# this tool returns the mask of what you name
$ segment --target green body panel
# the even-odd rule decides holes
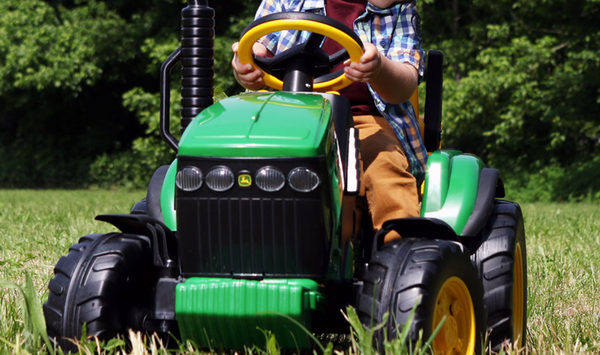
[[[455,150],[441,150],[431,154],[428,159],[426,178],[421,212],[421,216],[443,220],[451,226],[456,233],[460,235],[473,211],[477,196],[481,169],[484,167],[482,161],[474,155],[464,154]]]
[[[176,231],[177,229],[175,205],[175,179],[177,171],[177,159],[175,159],[170,166],[165,177],[161,191],[160,202],[161,210],[165,224],[171,231]]]
[[[331,105],[321,95],[283,92],[274,92],[270,93],[246,93],[222,100],[201,112],[186,129],[179,144],[178,155],[212,157],[312,157],[325,155],[327,141],[326,133],[331,114]]]
[[[322,311],[325,306],[325,298],[315,281],[304,279],[251,280],[214,278],[190,278],[176,287],[176,313],[181,334],[184,340],[191,340],[201,347],[221,348],[224,344],[229,349],[242,349],[246,346],[265,346],[265,336],[260,330],[271,330],[282,348],[306,348],[312,345],[310,338],[292,319],[307,329],[311,330],[311,317],[314,311]],[[211,339],[212,343],[207,342],[206,338]]]

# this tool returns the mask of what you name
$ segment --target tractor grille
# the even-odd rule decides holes
[[[276,277],[292,277],[321,278],[325,275],[329,258],[329,247],[331,232],[322,203],[322,198],[274,198],[252,197],[181,197],[177,197],[178,224],[178,234],[180,242],[180,262],[183,276],[208,276],[253,278]]]

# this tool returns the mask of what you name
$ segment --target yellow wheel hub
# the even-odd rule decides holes
[[[441,321],[445,318],[445,320],[432,344],[434,355],[473,354],[475,349],[476,330],[475,323],[475,316],[473,304],[470,294],[466,285],[459,277],[450,277],[442,286],[438,295],[434,311],[433,332],[437,328]]]
[[[523,327],[524,319],[524,271],[521,246],[517,243],[515,252],[514,263],[513,306],[513,343],[518,345],[519,349],[524,343],[524,336],[525,336]]]
[[[352,62],[359,62],[363,52],[361,46],[346,33],[334,27],[315,21],[299,19],[280,19],[278,20],[269,21],[252,28],[246,32],[240,40],[238,51],[239,59],[241,63],[249,63],[255,68],[261,69],[256,64],[253,58],[252,47],[257,40],[266,35],[274,32],[286,30],[297,30],[313,32],[330,38],[344,47],[348,53]],[[314,84],[314,91],[337,91],[351,84],[352,80],[347,78],[343,73],[337,77],[328,81]],[[276,90],[281,90],[283,87],[283,82],[278,78],[263,71],[263,78],[266,85]]]

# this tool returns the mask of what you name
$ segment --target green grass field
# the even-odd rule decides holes
[[[531,354],[600,354],[600,298],[599,294],[600,262],[600,206],[588,204],[559,204],[523,203],[522,207],[524,212],[528,255],[528,348]],[[77,241],[78,237],[90,233],[101,233],[115,230],[109,225],[93,220],[96,215],[106,213],[128,213],[132,204],[143,197],[144,192],[91,190],[86,191],[0,190],[0,281],[26,285],[26,273],[31,276],[35,301],[41,303],[47,298],[47,285],[52,276],[53,266],[61,256],[66,254],[69,246]],[[25,353],[45,353],[43,343],[30,328],[31,321],[25,317],[23,298],[17,289],[4,287],[0,291],[0,354]],[[103,353],[112,353],[109,349],[103,349]]]

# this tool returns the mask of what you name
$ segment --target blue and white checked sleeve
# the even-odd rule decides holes
[[[401,7],[401,11],[398,15],[399,17],[395,25],[395,33],[392,39],[388,53],[388,57],[395,61],[404,62],[408,62],[418,70],[420,76],[423,76],[425,68],[425,59],[424,52],[421,46],[420,19],[415,5],[409,4]]]

